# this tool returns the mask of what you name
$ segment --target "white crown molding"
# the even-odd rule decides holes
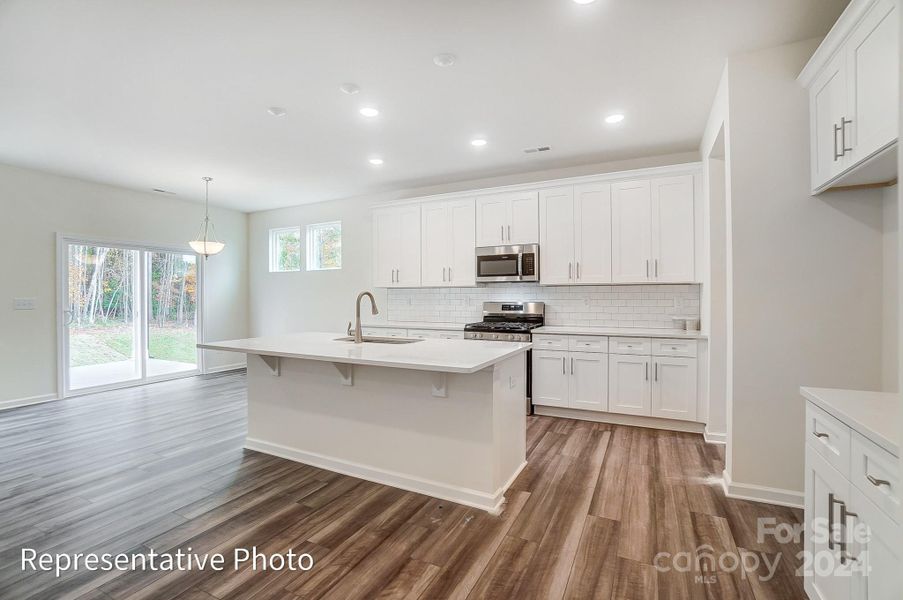
[[[858,23],[868,11],[875,4],[876,0],[852,0],[843,12],[797,77],[797,81],[806,88],[840,48]]]

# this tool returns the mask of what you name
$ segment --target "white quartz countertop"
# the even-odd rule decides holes
[[[314,332],[300,333],[198,344],[199,348],[258,355],[406,369],[467,374],[474,373],[527,350],[532,346],[528,343],[466,340],[426,339],[407,344],[359,343],[336,341],[342,334]]]
[[[899,437],[897,427],[901,405],[901,395],[892,393],[807,387],[801,387],[800,391],[803,396],[818,407],[827,412],[862,435],[896,456],[900,456]]]
[[[362,323],[362,327],[385,328],[416,329],[450,331],[464,331],[464,324],[458,323],[413,322],[384,321],[375,323]]]
[[[706,339],[707,336],[699,331],[688,331],[676,329],[623,328],[588,327],[576,326],[543,326],[532,330],[532,334],[571,335],[626,337],[646,337],[684,339]]]

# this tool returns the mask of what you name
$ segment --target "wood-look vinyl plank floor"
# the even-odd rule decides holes
[[[799,510],[725,498],[719,481],[724,464],[723,448],[705,443],[699,435],[536,416],[527,418],[528,464],[508,491],[506,508],[500,516],[243,449],[246,393],[243,373],[178,380],[0,412],[0,599],[107,600],[279,600],[376,598],[381,600],[488,599],[694,600],[731,598],[764,600],[805,599],[797,569],[798,542],[784,543],[759,535],[759,519],[798,526],[803,516]],[[196,552],[224,552],[252,545],[265,553],[310,552],[316,564],[310,572],[261,570],[164,572],[74,571],[61,576],[18,570],[21,547],[71,552],[141,552],[192,548]],[[757,567],[748,574],[710,563],[721,553],[736,554]],[[706,566],[703,571],[668,568],[678,554]]]

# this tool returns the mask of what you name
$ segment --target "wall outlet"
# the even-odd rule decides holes
[[[36,298],[31,297],[29,298],[14,298],[14,310],[36,310]]]

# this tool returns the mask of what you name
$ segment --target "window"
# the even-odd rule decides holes
[[[269,233],[269,272],[288,272],[301,270],[301,253],[300,226],[272,229]]]
[[[341,221],[316,224],[307,226],[307,270],[322,270],[341,269],[342,263],[342,255],[341,246],[342,240]]]

